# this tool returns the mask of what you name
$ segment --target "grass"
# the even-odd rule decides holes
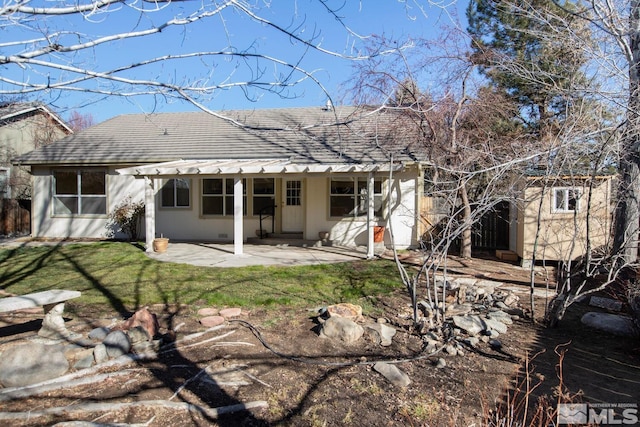
[[[119,242],[101,242],[89,244],[76,244],[9,249],[0,249],[0,289],[13,294],[23,294],[51,289],[65,289],[82,291],[82,297],[73,300],[73,304],[99,306],[125,314],[149,304],[177,304],[183,306],[229,306],[277,308],[283,306],[298,308],[341,302],[366,303],[365,297],[385,294],[402,286],[393,262],[381,260],[292,267],[258,266],[239,268],[212,268],[160,262],[147,257],[137,245]]]

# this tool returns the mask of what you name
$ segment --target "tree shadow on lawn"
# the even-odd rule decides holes
[[[196,362],[186,357],[176,348],[172,348],[170,344],[162,348],[158,358],[149,363],[140,362],[165,388],[173,392],[185,402],[189,403],[186,398],[181,397],[183,392],[190,392],[191,398],[198,401],[193,404],[203,406],[206,410],[217,408],[221,406],[243,406],[243,402],[228,394],[218,385],[214,378],[203,372]],[[73,255],[59,250],[60,244],[44,252],[42,256],[25,271],[14,272],[9,276],[3,278],[17,282],[22,280],[48,261],[54,253],[59,252],[60,256],[88,282],[90,287],[103,295],[108,302],[110,307],[125,319],[131,316],[139,306],[137,302],[134,311],[127,309],[127,304],[78,261]],[[220,426],[232,426],[243,425],[252,426],[267,425],[247,410],[239,410],[230,414],[224,414],[217,417],[211,416],[204,412],[199,413],[207,421]],[[168,322],[172,331],[174,319],[186,305],[179,305],[171,307],[168,300],[177,296],[160,292],[165,304],[163,314]],[[8,334],[25,332],[25,327],[31,327],[42,324],[40,319],[24,325],[12,325],[11,329],[2,332]],[[86,325],[95,325],[95,319],[83,318]],[[198,382],[188,380],[198,374]],[[135,299],[138,303],[141,299],[136,294]],[[13,251],[5,260],[14,256]],[[132,292],[137,292],[137,287],[133,287]],[[92,310],[87,310],[89,316]]]

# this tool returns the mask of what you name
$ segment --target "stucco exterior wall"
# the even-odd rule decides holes
[[[555,183],[549,186],[542,192],[542,187],[538,184],[532,183],[523,190],[523,199],[518,212],[518,236],[517,253],[524,261],[533,259],[535,244],[535,259],[540,260],[566,261],[575,259],[585,254],[588,241],[592,249],[605,245],[609,242],[612,217],[611,198],[611,179],[599,179],[594,182],[593,187],[590,192],[588,180],[582,180],[571,185],[564,183]],[[580,206],[577,212],[555,212],[552,205],[554,188],[560,188],[573,187],[583,192],[580,201]],[[536,235],[538,227],[538,210],[539,206],[541,210],[537,246]],[[591,204],[591,208],[587,210],[587,203]]]
[[[161,208],[160,199],[161,179],[154,179],[154,190],[156,194],[156,237],[162,235],[173,240],[202,241],[233,241],[234,223],[232,216],[218,217],[201,215],[201,180],[199,176],[191,178],[190,206],[186,208]],[[304,239],[317,240],[319,231],[330,231],[330,239],[337,245],[354,246],[367,244],[367,226],[366,217],[348,218],[330,218],[329,201],[330,177],[308,175],[296,177],[303,181]],[[74,237],[83,238],[107,238],[107,216],[52,216],[52,177],[50,168],[34,167],[33,172],[34,193],[33,204],[33,228],[32,233],[33,237],[64,238]],[[390,191],[393,214],[393,226],[396,244],[400,248],[406,248],[416,244],[416,220],[415,216],[417,199],[415,188],[418,179],[414,172],[409,171],[395,175],[394,185],[383,185],[383,195]],[[109,213],[129,195],[135,200],[144,200],[144,179],[119,175],[114,171],[120,167],[110,167],[107,173],[107,204]],[[259,227],[259,218],[249,215],[243,220],[243,240],[256,236],[255,232]],[[282,186],[276,178],[276,203],[281,207],[283,201]],[[281,230],[280,207],[276,214],[276,233]],[[381,219],[373,225],[387,225],[386,219]],[[388,231],[385,235],[385,244],[391,244]],[[270,221],[267,230],[271,231]]]
[[[51,174],[51,169],[47,167],[32,167],[33,192],[32,203],[32,237],[43,238],[108,238],[109,231],[107,227],[108,215],[54,215],[52,193],[53,178]],[[109,213],[128,196],[132,196],[132,201],[143,200],[144,190],[144,184],[142,180],[137,180],[132,177],[117,175],[114,167],[108,169],[104,168],[107,172],[106,182],[107,190],[107,208]],[[124,238],[124,235],[116,235],[115,238]]]
[[[350,218],[331,218],[329,210],[329,192],[330,178],[326,176],[292,177],[303,181],[303,239],[318,240],[318,233],[325,230],[331,234],[329,238],[334,244],[347,246],[366,245],[367,241],[366,217]],[[156,216],[156,236],[163,235],[170,238],[182,240],[202,240],[233,241],[233,217],[205,217],[201,216],[200,181],[196,176],[192,180],[191,207],[180,209],[173,208],[169,209],[158,208]],[[393,194],[394,233],[397,247],[407,248],[415,244],[415,222],[416,197],[414,187],[417,180],[410,171],[396,175],[397,184],[391,187]],[[256,232],[259,228],[259,218],[250,215],[244,218],[243,240],[256,236]],[[280,232],[282,228],[281,208],[284,199],[280,179],[276,178],[276,202],[277,206],[275,231]],[[380,219],[374,225],[386,225],[386,219]],[[385,234],[385,243],[390,244],[389,234]],[[266,222],[262,225],[270,231],[270,222]],[[387,184],[382,191],[386,194],[390,187]],[[401,196],[396,195],[402,190]],[[155,202],[160,206],[159,199]]]

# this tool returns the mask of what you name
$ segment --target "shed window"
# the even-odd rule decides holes
[[[580,207],[581,190],[574,188],[554,188],[552,195],[552,204],[554,213],[573,212],[579,211]]]

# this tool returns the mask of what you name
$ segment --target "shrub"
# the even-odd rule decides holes
[[[138,234],[141,227],[141,220],[144,215],[145,210],[144,201],[133,201],[131,196],[127,196],[121,203],[117,205],[113,211],[108,216],[107,228],[109,229],[108,236],[111,237],[115,237],[116,233],[121,232],[127,235],[130,241],[139,238]]]

